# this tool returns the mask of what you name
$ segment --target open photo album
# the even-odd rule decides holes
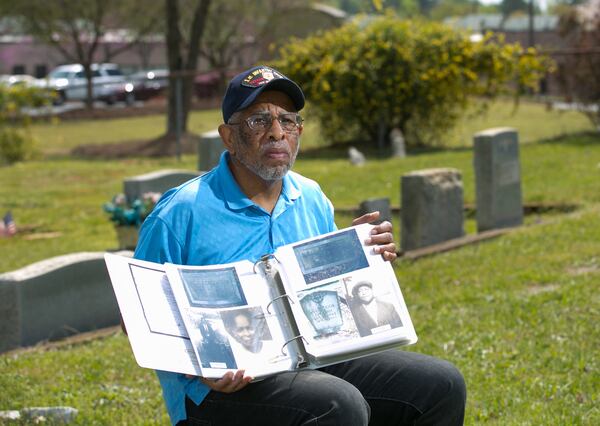
[[[290,370],[319,367],[363,356],[394,347],[416,343],[417,337],[399,286],[391,265],[364,243],[373,225],[359,225],[284,246],[255,262],[243,261],[228,264],[205,266],[163,265],[106,253],[105,260],[136,361],[143,367],[219,379],[228,371],[244,369],[248,375],[258,378]]]

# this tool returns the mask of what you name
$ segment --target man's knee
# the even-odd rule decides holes
[[[308,391],[312,393],[313,403],[305,407],[313,416],[314,425],[350,425],[365,426],[369,424],[370,410],[369,405],[358,389],[351,384],[336,377],[317,372],[313,372],[320,376]]]
[[[457,405],[464,405],[466,401],[466,385],[465,380],[461,372],[452,363],[445,361],[439,361],[443,364],[441,375],[447,390],[447,398],[453,401]]]

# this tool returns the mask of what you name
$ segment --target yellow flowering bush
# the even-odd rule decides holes
[[[473,42],[466,33],[456,31],[439,23],[401,20],[390,15],[375,18],[362,18],[330,31],[321,33],[304,40],[293,40],[280,49],[280,58],[275,65],[302,86],[325,135],[334,143],[352,140],[386,140],[392,128],[398,128],[406,135],[408,145],[443,145],[444,141],[440,136],[456,122],[475,96],[489,99],[506,92],[519,93],[526,87],[535,89],[539,80],[548,70],[549,62],[531,49],[523,49],[520,45],[506,44],[487,35],[482,42]]]
[[[18,161],[28,160],[35,155],[35,149],[32,137],[28,131],[31,120],[29,116],[23,112],[26,108],[42,106],[48,104],[51,98],[44,90],[36,88],[17,85],[18,86],[6,86],[0,83],[0,165],[5,164],[11,164]]]

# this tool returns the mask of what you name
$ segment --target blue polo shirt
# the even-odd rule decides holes
[[[272,213],[268,213],[249,199],[241,190],[228,168],[229,152],[224,152],[217,167],[205,174],[166,192],[141,227],[139,239],[134,258],[160,263],[167,262],[188,265],[213,265],[245,260],[256,261],[263,255],[273,253],[278,247],[336,230],[332,204],[322,192],[317,183],[294,172],[288,172],[283,179],[282,191]],[[211,390],[197,379],[188,379],[183,375],[169,372],[157,371],[169,415],[173,425],[186,418],[185,403],[186,395],[198,405]]]

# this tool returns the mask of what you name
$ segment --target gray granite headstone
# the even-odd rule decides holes
[[[399,158],[405,158],[406,156],[405,140],[402,131],[398,128],[394,128],[390,133],[390,139],[392,150],[392,156]]]
[[[89,331],[120,324],[119,311],[104,260],[104,252],[83,252],[50,258],[15,271],[0,274],[0,352],[35,344],[42,341],[52,340],[85,331]],[[119,252],[123,255],[132,255],[132,252]]]
[[[359,208],[359,212],[358,216],[361,216],[367,213],[378,211],[380,212],[380,216],[378,220],[372,223],[378,224],[384,221],[392,222],[392,216],[391,211],[390,202],[389,198],[372,198],[364,201],[360,203]]]
[[[461,174],[457,169],[441,168],[416,171],[401,176],[401,244],[402,250],[407,251],[417,249],[464,236],[463,189]]]
[[[226,149],[217,130],[213,130],[202,134],[198,144],[198,170],[207,172],[219,164],[221,153]]]
[[[131,202],[137,198],[141,199],[143,194],[149,192],[155,192],[162,193],[202,174],[196,171],[178,170],[160,170],[157,171],[131,177],[126,178],[123,183],[123,190],[128,201]]]
[[[495,128],[480,132],[474,135],[474,163],[476,183],[476,210],[477,228],[479,232],[494,229],[521,225],[523,221],[523,211],[521,185],[518,135],[517,130],[510,128]]]

